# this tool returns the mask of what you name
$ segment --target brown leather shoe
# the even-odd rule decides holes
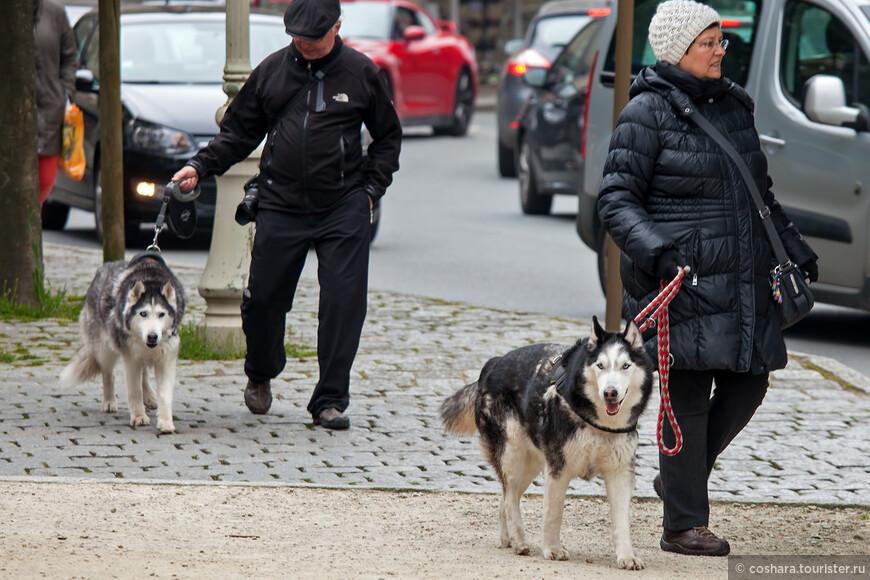
[[[320,412],[318,416],[314,418],[314,424],[319,425],[327,429],[336,430],[345,430],[349,428],[350,422],[348,417],[334,408],[327,408]]]
[[[705,526],[698,526],[686,530],[674,531],[664,529],[660,543],[662,550],[688,555],[711,556],[727,556],[730,551],[730,546],[726,540],[718,538]]]
[[[245,404],[250,411],[255,414],[266,414],[270,408],[272,401],[272,397],[270,385],[270,381],[268,380],[259,383],[249,380],[244,393]]]

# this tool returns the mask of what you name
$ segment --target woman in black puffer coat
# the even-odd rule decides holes
[[[786,366],[787,352],[773,304],[769,275],[773,260],[771,247],[748,190],[736,166],[718,144],[689,119],[687,112],[695,108],[727,137],[749,167],[790,257],[813,282],[817,277],[816,256],[775,200],[754,121],[752,100],[741,87],[721,76],[721,62],[725,52],[717,13],[708,6],[688,0],[670,0],[660,5],[650,25],[650,42],[659,62],[641,71],[630,89],[631,100],[620,116],[611,141],[598,201],[599,215],[622,253],[620,270],[624,286],[624,314],[632,318],[658,294],[660,280],[672,280],[683,265],[691,268],[669,310],[672,364],[669,387],[672,405],[683,435],[683,449],[675,456],[660,455],[660,476],[654,484],[664,501],[662,549],[694,555],[727,555],[730,545],[709,531],[708,476],[717,457],[748,422],[766,394],[769,372]],[[655,330],[649,331],[647,347],[655,350]],[[666,429],[670,444],[674,444],[672,431]]]

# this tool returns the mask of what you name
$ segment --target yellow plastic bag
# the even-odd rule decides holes
[[[58,162],[59,167],[74,180],[82,179],[86,166],[85,156],[83,147],[84,131],[82,110],[73,103],[69,103],[66,108],[62,132],[62,150]]]

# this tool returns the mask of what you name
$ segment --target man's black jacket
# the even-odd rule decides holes
[[[343,56],[327,71],[324,79],[313,84],[284,117],[277,119],[284,106],[309,80],[310,76],[336,58],[343,44],[337,36],[333,50],[322,59],[307,61],[291,44],[267,57],[253,71],[227,110],[221,123],[219,135],[189,161],[202,179],[223,173],[232,165],[246,158],[261,142],[273,125],[260,160],[259,207],[295,213],[317,212],[329,209],[351,192],[363,187],[376,203],[384,194],[398,165],[402,131],[386,82],[377,65],[364,55],[348,47]],[[362,167],[361,123],[366,125],[373,139],[368,148],[368,162]]]

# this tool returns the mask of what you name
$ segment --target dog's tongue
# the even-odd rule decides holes
[[[620,402],[605,402],[606,409],[607,415],[615,415],[619,412],[620,406]]]

